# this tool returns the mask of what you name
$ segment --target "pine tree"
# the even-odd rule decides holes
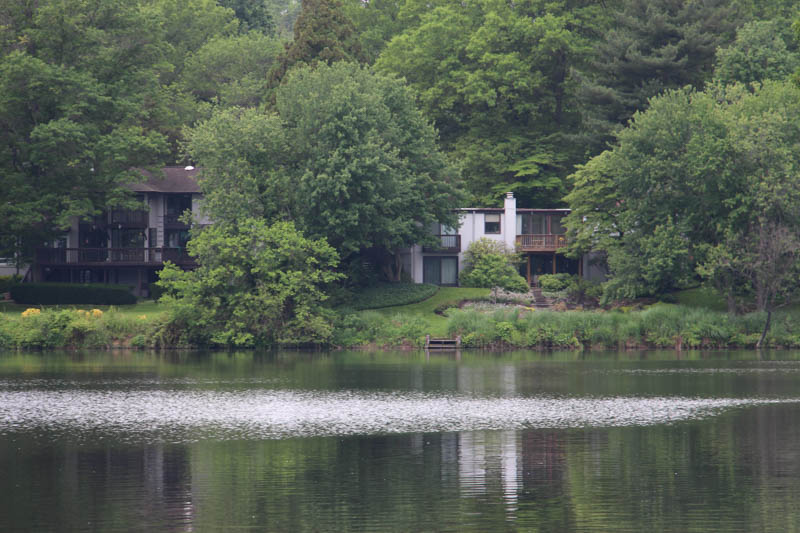
[[[346,15],[338,0],[303,0],[301,11],[295,23],[293,41],[287,44],[284,52],[278,59],[276,66],[271,72],[269,83],[271,88],[278,87],[289,70],[299,64],[314,66],[320,62],[331,64],[337,61],[367,62],[361,49],[353,23]]]
[[[717,47],[732,42],[736,24],[735,11],[726,0],[625,0],[616,14],[616,27],[607,33],[604,40],[597,46],[597,56],[584,76],[582,90],[588,128],[595,140],[602,144],[609,140],[612,132],[627,123],[634,113],[645,109],[650,98],[664,91],[689,85],[701,89],[710,76]]]

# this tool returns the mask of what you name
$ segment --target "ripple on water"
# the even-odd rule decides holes
[[[0,390],[0,433],[46,428],[50,431],[62,431],[76,438],[110,435],[125,439],[182,442],[206,439],[264,439],[293,437],[452,431],[625,426],[666,424],[714,415],[726,409],[745,406],[792,402],[799,400],[747,399],[713,399],[678,397],[628,397],[572,398],[538,397],[494,398],[441,394],[292,391],[256,390],[251,391],[163,390],[102,391],[98,390]]]

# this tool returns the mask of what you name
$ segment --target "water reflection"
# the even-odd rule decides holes
[[[465,352],[461,360],[401,358],[368,362],[363,354],[266,358],[208,357],[176,363],[149,359],[83,360],[77,362],[24,360],[0,368],[0,531],[437,531],[790,531],[800,529],[800,406],[795,402],[800,376],[789,363],[738,358],[638,361],[558,361],[510,355],[488,360],[471,359]],[[746,368],[785,368],[787,372],[738,372]]]

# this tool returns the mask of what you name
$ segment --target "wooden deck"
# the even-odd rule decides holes
[[[565,235],[561,234],[525,234],[516,236],[516,243],[519,250],[525,252],[554,252],[559,249],[567,246],[568,241]]]
[[[195,266],[195,261],[183,248],[37,248],[36,253],[36,264],[43,266],[158,266],[168,261],[185,266]]]

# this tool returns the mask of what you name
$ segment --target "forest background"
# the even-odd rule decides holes
[[[133,205],[122,184],[137,178],[131,169],[225,161],[254,175],[289,175],[292,161],[315,159],[315,177],[334,167],[340,175],[367,175],[372,168],[410,169],[415,197],[395,207],[409,219],[449,221],[447,209],[463,205],[498,206],[504,192],[513,190],[521,207],[571,207],[571,254],[604,249],[612,277],[605,294],[616,298],[661,293],[700,279],[720,289],[735,307],[738,296],[752,296],[765,311],[795,290],[800,203],[796,198],[798,123],[796,9],[795,2],[739,0],[433,1],[287,0],[27,0],[0,5],[0,239],[3,255],[29,259],[35,246],[55,235],[74,216],[91,216],[112,205]],[[418,238],[409,222],[364,209],[383,233],[324,235],[342,213],[331,207],[328,220],[313,225],[300,200],[293,218],[265,200],[257,208],[269,222],[288,217],[305,237],[330,239],[351,280],[359,276],[349,259],[368,257],[390,269],[393,250]],[[347,155],[360,164],[336,167],[329,138],[301,147],[314,125],[304,119],[337,76],[357,79],[339,98],[353,104],[318,108],[343,125],[331,138],[346,132],[361,139]],[[360,64],[347,75],[334,68],[314,77],[309,69],[336,63]],[[365,113],[362,126],[347,130],[350,118],[363,108],[379,107],[385,115]],[[388,137],[374,134],[386,116],[398,121]],[[312,180],[305,184],[304,194],[324,199],[327,192]],[[423,138],[411,151],[396,155],[404,140]],[[283,189],[264,191],[256,179],[255,192],[285,192],[293,182],[277,182]],[[206,190],[210,198],[226,184],[218,182]],[[274,154],[288,154],[278,169]],[[214,213],[222,220],[231,203]],[[257,152],[271,155],[268,162],[258,160]],[[245,143],[230,143],[238,132]],[[373,145],[392,148],[372,153]],[[261,119],[275,115],[281,124]]]

